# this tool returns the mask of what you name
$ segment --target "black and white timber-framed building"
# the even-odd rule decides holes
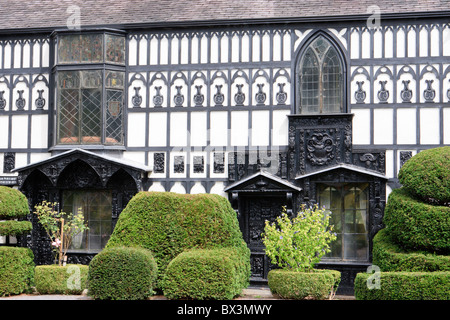
[[[403,1],[330,1],[264,0],[238,1],[191,0],[172,2],[156,0],[126,1],[2,1],[0,6],[0,184],[18,188],[27,195],[31,208],[41,200],[57,201],[66,212],[81,206],[90,226],[89,232],[75,239],[68,262],[87,263],[106,243],[122,210],[133,195],[142,190],[167,191],[183,193],[216,193],[228,197],[237,214],[244,237],[252,252],[252,281],[264,282],[271,265],[264,253],[260,237],[266,219],[272,219],[280,213],[283,205],[294,215],[302,203],[318,203],[331,211],[338,238],[319,266],[342,270],[341,292],[351,292],[354,275],[370,266],[373,235],[383,227],[382,220],[385,203],[390,191],[398,186],[397,173],[404,162],[422,150],[450,144],[450,2],[445,0]],[[37,226],[29,236],[17,239],[0,237],[0,243],[15,243],[33,248],[37,264],[50,263],[51,247]]]

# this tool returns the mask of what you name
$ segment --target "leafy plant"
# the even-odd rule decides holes
[[[84,220],[84,216],[80,207],[77,213],[78,214],[68,213],[58,210],[58,203],[54,202],[43,201],[43,202],[35,206],[35,211],[33,212],[37,215],[39,222],[42,226],[51,240],[53,248],[58,258],[58,264],[61,266],[68,249],[72,243],[72,239],[77,235],[89,229]]]
[[[296,217],[290,219],[284,207],[282,214],[272,223],[266,220],[264,233],[262,235],[266,253],[273,263],[284,269],[289,269],[293,271],[311,271],[316,263],[318,263],[323,255],[330,252],[329,243],[336,239],[336,235],[333,231],[333,226],[329,225],[330,213],[325,208],[321,209],[317,206],[306,208],[303,204],[301,210]]]

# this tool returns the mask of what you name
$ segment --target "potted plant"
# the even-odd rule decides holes
[[[67,264],[67,252],[74,240],[77,241],[78,236],[89,229],[85,221],[81,208],[79,208],[76,214],[66,212],[58,210],[58,203],[53,203],[45,201],[35,206],[34,212],[37,216],[40,223],[50,239],[53,250],[55,253],[55,265],[43,265],[35,267],[35,280],[36,290],[40,293],[63,293],[80,294],[86,287],[86,282],[88,269],[88,265]]]
[[[336,235],[333,231],[333,226],[329,224],[330,212],[316,205],[307,208],[302,204],[301,211],[294,217],[290,218],[284,208],[281,215],[272,222],[266,221],[264,233],[262,235],[266,253],[273,263],[281,268],[272,270],[268,273],[268,284],[273,294],[289,299],[302,299],[309,298],[318,299],[333,298],[336,289],[340,281],[340,272],[335,270],[322,270],[314,269],[315,264],[319,262],[322,256],[330,251],[329,244],[336,239]]]

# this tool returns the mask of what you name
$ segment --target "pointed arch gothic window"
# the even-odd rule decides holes
[[[324,37],[320,35],[309,44],[300,59],[298,67],[299,80],[298,85],[298,93],[299,97],[297,107],[297,113],[304,114],[339,113],[344,112],[343,101],[344,84],[343,65],[342,61],[338,52],[334,45]]]

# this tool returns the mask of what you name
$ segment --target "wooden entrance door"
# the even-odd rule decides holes
[[[262,195],[242,196],[240,207],[240,225],[244,239],[251,251],[251,278],[252,282],[266,282],[268,271],[274,267],[270,262],[270,260],[265,254],[261,235],[264,232],[265,220],[274,221],[276,217],[280,215],[282,211],[282,207],[286,205],[286,196],[272,196],[265,194],[260,194]]]

